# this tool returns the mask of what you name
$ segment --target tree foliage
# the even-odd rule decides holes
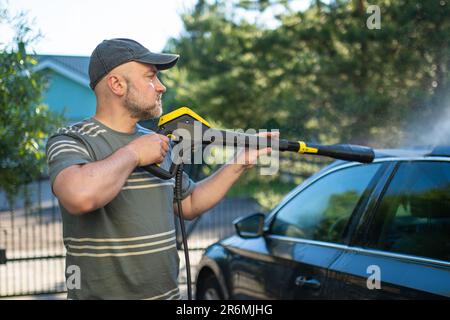
[[[0,23],[14,26],[16,33],[13,44],[3,44],[0,48],[0,176],[0,188],[5,191],[11,204],[20,187],[21,186],[32,181],[37,178],[43,173],[45,165],[45,152],[44,147],[47,136],[63,119],[59,116],[51,113],[45,105],[41,104],[41,96],[46,84],[45,74],[37,73],[32,70],[38,61],[26,52],[27,45],[35,39],[28,25],[26,15],[22,14],[12,18],[6,10],[0,8]]]
[[[177,69],[167,74],[166,83],[175,90],[169,103],[189,105],[202,114],[229,128],[279,128],[284,137],[318,141],[324,143],[348,142],[366,144],[376,147],[397,146],[405,136],[411,122],[418,126],[440,116],[447,106],[450,83],[450,5],[448,0],[435,1],[383,0],[375,2],[381,8],[381,29],[368,29],[365,23],[371,14],[366,12],[370,2],[363,0],[313,1],[306,11],[289,10],[289,1],[234,1],[232,6],[226,1],[211,2],[199,0],[193,11],[182,15],[185,31],[180,37],[169,42],[166,49],[182,55]],[[243,18],[242,12],[271,10],[274,5],[284,5],[286,9],[275,17],[279,25],[270,28]]]

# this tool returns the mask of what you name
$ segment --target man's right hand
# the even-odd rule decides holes
[[[134,153],[136,157],[137,161],[137,166],[143,166],[151,164],[159,163],[163,161],[166,155],[169,150],[169,138],[163,135],[154,133],[152,134],[147,134],[140,137],[127,144],[126,147]]]

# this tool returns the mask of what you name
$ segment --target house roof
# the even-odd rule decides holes
[[[89,87],[89,77],[88,73],[89,57],[85,56],[75,56],[53,55],[35,55],[38,61],[38,65],[36,66],[35,71],[38,71],[44,69],[50,69],[57,73],[61,74],[85,86]]]

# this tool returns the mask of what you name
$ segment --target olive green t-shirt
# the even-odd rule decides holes
[[[176,247],[173,205],[174,179],[162,180],[139,168],[135,168],[118,194],[110,203],[94,211],[81,215],[72,215],[60,203],[63,225],[63,239],[66,250],[66,279],[73,275],[74,266],[79,271],[80,281],[68,286],[68,299],[180,299],[178,284],[179,257]],[[126,134],[112,130],[96,120],[91,118],[69,127],[61,128],[49,138],[46,148],[50,179],[52,186],[56,176],[64,169],[70,166],[84,164],[105,159],[118,149],[141,135],[155,133],[138,125],[133,134]],[[183,199],[190,194],[195,186],[194,182],[184,173],[182,192]],[[161,165],[166,169],[170,161],[169,154]]]

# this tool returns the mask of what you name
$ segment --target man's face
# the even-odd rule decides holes
[[[124,106],[129,111],[132,118],[142,120],[146,120],[161,116],[162,112],[162,95],[166,90],[165,86],[159,81],[157,69],[153,66],[134,62],[132,62],[131,72],[124,77],[127,84],[127,91],[124,100]]]

